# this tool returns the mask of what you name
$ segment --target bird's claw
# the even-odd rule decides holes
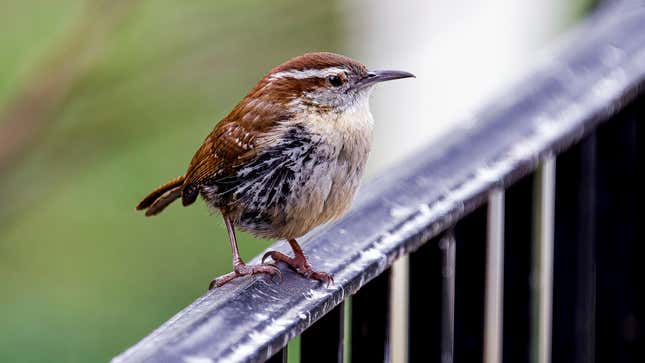
[[[308,277],[322,282],[324,283],[326,287],[330,287],[329,286],[334,284],[334,282],[333,278],[329,273],[323,272],[312,271],[309,275]]]
[[[283,279],[281,271],[274,264],[263,264],[257,265],[250,265],[242,264],[234,266],[234,271],[218,277],[212,280],[209,285],[209,291],[216,287],[220,287],[236,278],[243,276],[259,274],[270,274],[272,281],[274,276],[278,276],[278,282],[281,283]]]
[[[262,264],[269,256],[276,262],[281,261],[288,265],[291,269],[308,278],[323,282],[327,287],[335,282],[329,273],[314,271],[306,256],[302,255],[297,255],[294,259],[278,251],[267,251],[262,258]]]
[[[270,257],[275,261],[283,261],[283,263],[285,259],[291,259],[291,258],[278,251],[267,251],[263,256],[261,260],[262,263],[265,263],[265,260]]]

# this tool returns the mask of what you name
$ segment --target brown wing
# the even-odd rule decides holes
[[[209,179],[225,177],[234,173],[236,169],[253,159],[264,146],[258,144],[258,139],[269,132],[282,120],[287,118],[286,109],[274,100],[268,98],[268,94],[264,91],[265,82],[260,82],[233,110],[230,114],[217,125],[194,155],[187,172],[182,192],[182,204],[188,205],[194,202],[199,192],[199,187]]]
[[[232,122],[220,123],[207,138],[195,154],[192,159],[186,175],[182,193],[182,203],[185,205],[191,204],[196,199],[199,188],[203,183],[209,179],[225,176],[233,171],[236,165],[252,158],[257,151],[255,145],[255,133],[247,130],[239,124]]]

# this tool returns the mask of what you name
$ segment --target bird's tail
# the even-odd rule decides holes
[[[145,215],[148,216],[152,216],[159,213],[175,200],[181,196],[182,186],[186,176],[181,176],[160,186],[149,194],[136,206],[136,210],[146,210]]]

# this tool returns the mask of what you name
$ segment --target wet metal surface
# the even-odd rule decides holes
[[[466,214],[486,202],[490,189],[504,187],[535,169],[544,156],[561,151],[579,140],[641,92],[645,75],[645,8],[632,4],[625,9],[619,7],[601,10],[578,29],[543,63],[511,92],[471,120],[463,120],[467,128],[453,130],[453,136],[424,150],[363,188],[352,210],[345,218],[331,226],[313,232],[303,240],[303,246],[315,267],[333,274],[336,283],[328,288],[295,275],[284,268],[284,281],[280,284],[267,281],[260,277],[241,279],[204,295],[124,353],[115,358],[112,362],[251,362],[264,361],[366,283],[384,271],[400,256],[416,249],[423,243],[436,236]],[[288,253],[288,248],[282,240],[271,247]]]

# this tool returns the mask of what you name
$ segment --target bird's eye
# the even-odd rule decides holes
[[[339,76],[334,75],[329,77],[328,76],[328,80],[332,86],[336,87],[340,86],[344,83],[344,79]]]

